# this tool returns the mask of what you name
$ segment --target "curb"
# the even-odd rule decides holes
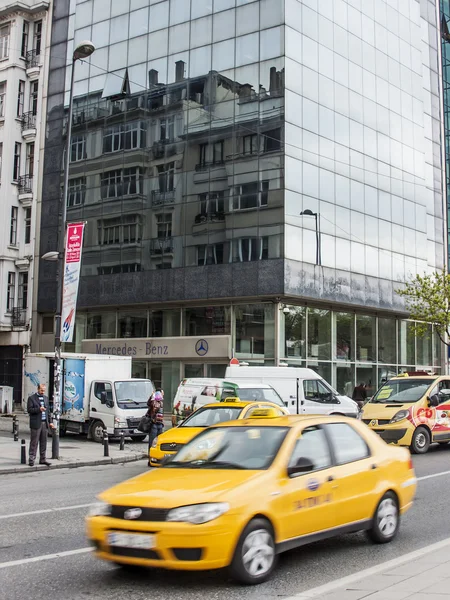
[[[50,471],[58,469],[70,469],[89,466],[97,466],[113,464],[123,464],[132,462],[136,462],[140,460],[147,459],[147,453],[142,453],[138,454],[135,454],[131,456],[117,457],[107,457],[93,461],[82,461],[71,463],[52,463],[51,467],[47,467],[44,465],[37,465],[32,467],[26,466],[4,469],[0,467],[0,476],[2,475],[24,473],[30,473],[40,471]]]
[[[284,598],[284,600],[310,600],[314,598],[320,600],[334,592],[343,594],[339,596],[343,598],[345,593],[350,590],[349,586],[368,578],[381,574],[382,576],[386,571],[386,576],[389,577],[389,571],[409,563],[412,561],[422,559],[426,562],[426,555],[446,549],[450,546],[450,538],[446,538],[440,541],[418,549],[366,569],[341,578],[311,589]],[[372,595],[389,594],[389,586],[380,590],[364,590],[365,598],[370,598]],[[430,562],[430,570],[444,566],[440,563],[436,564]],[[426,576],[427,570],[420,574]],[[405,576],[405,580],[414,576]],[[416,595],[416,592],[411,591],[411,595]],[[442,595],[443,600],[446,595]],[[434,597],[438,598],[439,594]]]

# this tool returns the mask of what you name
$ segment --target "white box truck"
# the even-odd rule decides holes
[[[146,435],[136,430],[140,420],[147,410],[147,402],[154,389],[151,380],[132,378],[132,357],[125,357],[85,354],[62,353],[63,390],[60,423],[61,436],[68,432],[84,434],[95,441],[101,442],[104,428],[111,437],[119,436],[123,432],[125,436],[131,437],[136,441],[143,441]],[[25,355],[24,372],[24,410],[29,395],[35,393],[38,383],[45,383],[48,388],[53,380],[54,353],[30,354]]]
[[[312,369],[297,367],[246,366],[236,365],[230,365],[226,370],[225,378],[239,384],[240,381],[245,382],[265,383],[271,385],[281,397],[289,411],[293,414],[307,413],[312,414],[341,415],[355,418],[359,417],[359,407],[353,400],[346,396],[339,395],[325,380]]]

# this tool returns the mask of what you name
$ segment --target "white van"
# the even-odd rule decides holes
[[[173,416],[172,421],[174,425],[188,416],[194,411],[207,404],[222,401],[229,397],[237,397],[241,400],[246,401],[269,401],[285,408],[285,404],[276,391],[269,384],[262,382],[250,382],[246,381],[236,382],[226,379],[189,378],[183,380],[178,387],[174,401]]]
[[[226,378],[240,384],[246,382],[269,384],[278,392],[289,411],[293,414],[307,413],[312,414],[337,414],[356,418],[360,415],[358,406],[350,397],[340,395],[319,375],[313,369],[293,367],[266,367],[228,366],[226,372]]]

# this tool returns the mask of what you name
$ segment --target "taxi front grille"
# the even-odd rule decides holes
[[[130,522],[138,521],[153,522],[164,522],[166,518],[169,511],[167,509],[151,508],[141,508],[141,514],[136,518],[130,519],[126,519],[126,514],[128,510],[133,509],[139,507],[113,505],[111,509],[111,517],[113,518],[126,520]]]
[[[368,425],[372,423],[372,421],[376,421],[377,425],[379,425],[381,426],[390,424],[390,420],[388,419],[363,419],[362,421],[366,424]]]
[[[114,546],[109,547],[109,551],[112,555],[125,557],[138,558],[150,560],[160,560],[160,556],[156,551],[152,550],[144,549],[126,548]]]
[[[174,452],[178,451],[184,444],[180,443],[161,443],[160,448],[161,451]]]

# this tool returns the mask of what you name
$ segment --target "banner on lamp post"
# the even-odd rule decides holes
[[[84,222],[67,225],[65,250],[62,306],[60,342],[72,342],[75,323],[76,308],[79,284],[81,265],[83,239],[85,224]]]

